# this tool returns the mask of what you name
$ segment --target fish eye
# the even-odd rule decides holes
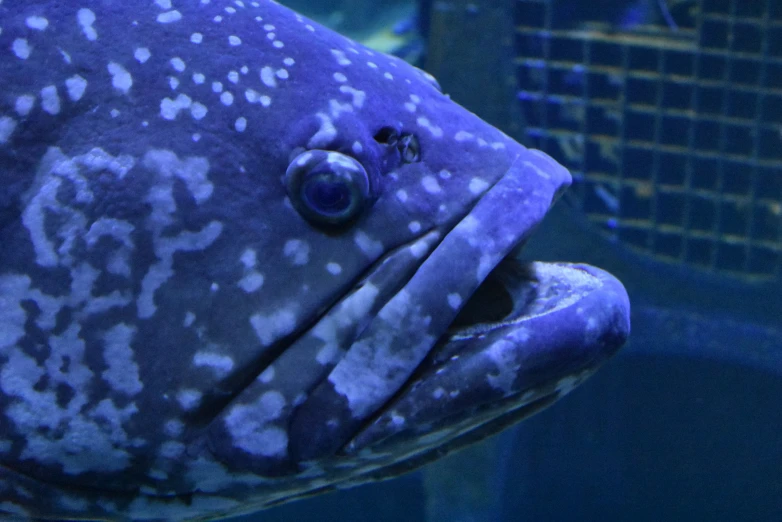
[[[315,225],[324,226],[334,226],[343,225],[355,219],[366,206],[370,199],[370,184],[368,174],[362,165],[354,158],[337,152],[321,150],[308,150],[294,157],[286,170],[284,181],[288,195],[295,209],[306,219]]]
[[[401,136],[398,142],[397,147],[400,153],[403,163],[413,163],[419,161],[421,152],[419,140],[416,135],[407,133]]]
[[[385,145],[391,146],[393,147],[397,145],[400,136],[398,131],[395,128],[387,126],[382,128],[375,134],[374,139],[379,143]]]

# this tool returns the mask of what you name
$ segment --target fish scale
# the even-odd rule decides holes
[[[160,0],[139,5],[116,2],[27,2],[4,0],[0,4],[0,319],[0,511],[9,517],[162,520],[210,519],[259,509],[331,488],[386,477],[481,436],[494,419],[564,395],[619,348],[629,331],[627,295],[612,276],[583,265],[533,265],[538,276],[518,284],[531,292],[564,286],[568,292],[547,292],[546,335],[518,336],[535,318],[519,306],[513,319],[496,323],[496,333],[452,337],[452,321],[495,267],[524,241],[571,179],[566,170],[540,152],[528,150],[450,100],[432,77],[398,59],[372,51],[273,2]],[[463,361],[436,358],[439,349],[451,354],[464,336],[471,338]],[[497,358],[498,336],[511,355]]]

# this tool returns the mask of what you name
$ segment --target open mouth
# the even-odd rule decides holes
[[[387,407],[344,448],[347,453],[356,453],[369,445],[375,450],[402,446],[420,448],[430,443],[436,448],[445,439],[455,449],[496,432],[547,407],[578,385],[619,349],[629,333],[629,304],[623,287],[613,276],[594,267],[576,264],[528,262],[518,259],[518,248],[497,265],[467,302],[447,331]]]

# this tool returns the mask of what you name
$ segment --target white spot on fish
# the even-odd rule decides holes
[[[207,367],[212,369],[219,377],[228,373],[234,368],[234,362],[232,358],[226,355],[210,352],[200,351],[195,353],[193,360],[194,367]]]
[[[258,380],[263,383],[267,383],[271,382],[274,378],[275,374],[275,370],[273,366],[269,366],[259,375]]]
[[[336,58],[338,64],[342,66],[346,66],[351,65],[352,62],[348,59],[343,51],[336,49],[331,50],[332,55]]]
[[[408,196],[407,192],[403,189],[399,189],[396,193],[396,197],[400,202],[404,203],[408,200]]]
[[[190,108],[192,117],[196,120],[200,120],[204,118],[208,112],[208,110],[206,106],[198,102],[193,102]]]
[[[240,257],[240,262],[247,268],[254,268],[257,264],[257,254],[255,250],[251,248],[249,248],[244,251]]]
[[[96,19],[96,17],[93,11],[86,8],[78,9],[77,16],[77,20],[82,29],[84,36],[90,41],[95,41],[98,37],[97,31],[92,26]]]
[[[259,340],[263,346],[269,346],[278,339],[294,331],[296,324],[296,315],[293,310],[285,309],[275,311],[269,315],[254,314],[249,320]]]
[[[58,49],[58,50],[64,62],[70,65],[72,62],[70,55],[70,54],[59,48]]]
[[[103,356],[107,369],[101,373],[101,377],[116,391],[128,396],[136,395],[143,389],[143,385],[139,378],[139,367],[134,361],[134,352],[130,345],[137,329],[120,322],[104,334],[104,349]]]
[[[277,86],[277,85],[273,69],[267,66],[262,68],[260,73],[261,81],[268,87],[273,88]]]
[[[86,89],[88,83],[86,79],[78,75],[75,75],[65,80],[66,86],[70,100],[74,102],[81,99]]]
[[[237,284],[241,288],[247,293],[251,293],[256,291],[261,288],[264,283],[264,276],[256,271],[252,271],[244,276]]]
[[[441,192],[441,188],[436,178],[432,176],[424,176],[421,180],[422,185],[427,193],[434,194]]]
[[[309,255],[310,249],[308,244],[303,241],[296,239],[291,239],[286,242],[283,249],[284,255],[292,260],[293,264],[299,266],[307,264],[309,260]]]
[[[49,23],[47,19],[43,17],[39,16],[29,16],[26,20],[26,24],[28,28],[35,30],[42,31],[48,27]]]
[[[174,120],[177,116],[180,110],[190,108],[192,104],[192,99],[188,96],[184,94],[179,94],[176,99],[165,98],[161,101],[160,108],[160,115],[167,120]]]
[[[34,105],[35,101],[35,97],[31,95],[22,95],[16,98],[15,105],[15,110],[19,116],[26,116],[32,109]]]
[[[194,389],[183,389],[178,392],[176,398],[182,409],[189,411],[194,409],[198,407],[200,403],[203,394],[199,391]]]
[[[223,105],[228,106],[232,105],[233,104],[234,98],[233,94],[227,91],[224,91],[220,96],[220,100]]]
[[[322,113],[318,113],[317,116],[321,121],[321,125],[319,129],[308,142],[308,147],[311,149],[320,148],[324,148],[335,139],[337,135],[337,131],[331,119],[326,115]]]
[[[461,306],[462,302],[462,298],[459,294],[455,293],[451,293],[447,295],[447,300],[450,307],[455,310]]]
[[[192,75],[192,79],[194,83],[200,85],[204,83],[205,81],[205,76],[201,73],[195,73]]]
[[[367,257],[374,258],[378,257],[383,251],[383,243],[370,237],[364,231],[357,231],[354,237],[354,242]]]
[[[243,132],[245,131],[247,126],[247,122],[246,118],[242,117],[239,117],[235,122],[235,129],[239,132]]]
[[[241,40],[238,36],[234,35],[231,35],[228,37],[229,45],[233,46],[237,46],[241,45],[242,41]]]
[[[471,193],[477,195],[482,193],[489,187],[489,183],[481,178],[475,177],[471,179],[469,185],[469,189]]]
[[[354,88],[347,85],[341,85],[340,88],[340,92],[352,95],[354,107],[359,108],[363,107],[366,96],[365,92]]]
[[[0,118],[0,144],[7,143],[10,138],[16,127],[17,123],[12,117],[4,116]]]
[[[177,71],[179,72],[183,72],[186,68],[186,64],[185,63],[182,59],[178,57],[173,57],[170,61],[171,66]]]
[[[429,249],[429,247],[426,240],[420,240],[413,243],[409,248],[410,252],[415,258],[419,259],[423,257]]]
[[[342,271],[342,267],[337,263],[333,262],[329,262],[326,266],[326,270],[331,274],[337,276],[335,275],[339,275]]]
[[[282,394],[276,391],[268,391],[262,395],[254,402],[248,405],[240,404],[233,407],[225,417],[224,423],[233,440],[233,444],[237,447],[252,455],[271,457],[281,457],[287,454],[288,439],[287,432],[279,427],[266,424],[271,420],[275,419],[280,416],[285,405],[285,400]]]
[[[163,24],[167,24],[176,22],[182,19],[182,14],[178,10],[166,11],[168,12],[160,13],[157,17],[157,22]]]
[[[178,87],[180,83],[178,79],[178,78],[172,76],[170,77],[169,78],[169,85],[172,90],[176,90]]]
[[[443,136],[443,132],[441,128],[433,124],[425,117],[419,117],[417,120],[417,124],[422,127],[428,130],[432,135],[434,137],[438,138]]]
[[[259,93],[253,89],[246,89],[245,92],[245,96],[246,100],[250,103],[258,103],[260,99],[260,93]]]
[[[171,10],[172,6],[171,0],[155,0],[155,4],[156,4],[162,9],[167,10]]]
[[[196,32],[196,33],[191,34],[190,39],[191,43],[198,44],[202,43],[203,39],[203,35],[200,33]]]
[[[49,114],[54,115],[58,114],[60,111],[60,100],[56,86],[52,85],[43,88],[41,91],[42,104],[42,109]]]
[[[128,93],[133,83],[132,77],[128,71],[121,65],[115,62],[110,62],[107,67],[108,71],[112,77],[112,86],[126,95]]]
[[[421,229],[422,227],[419,221],[413,221],[408,224],[408,229],[413,233],[418,233]]]
[[[18,38],[13,41],[12,46],[12,50],[17,58],[24,60],[28,59],[31,53],[31,48],[29,45],[27,40],[23,38]]]
[[[347,76],[340,72],[337,72],[333,74],[333,76],[334,80],[341,83],[347,82]]]
[[[134,53],[134,57],[138,62],[142,64],[146,63],[151,56],[149,49],[145,47],[141,47],[136,49]]]
[[[212,81],[212,91],[215,93],[219,93],[223,91],[223,87],[222,83],[218,81],[214,81],[213,83]]]

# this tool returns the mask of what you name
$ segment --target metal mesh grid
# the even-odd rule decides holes
[[[657,26],[637,26],[627,30],[583,24],[564,28],[555,17],[556,0],[516,0],[516,54],[520,89],[518,97],[525,119],[526,142],[549,153],[572,169],[576,181],[569,199],[592,221],[612,238],[663,261],[686,264],[751,279],[779,279],[782,275],[782,0],[686,0],[689,15],[676,29],[664,24]]]

